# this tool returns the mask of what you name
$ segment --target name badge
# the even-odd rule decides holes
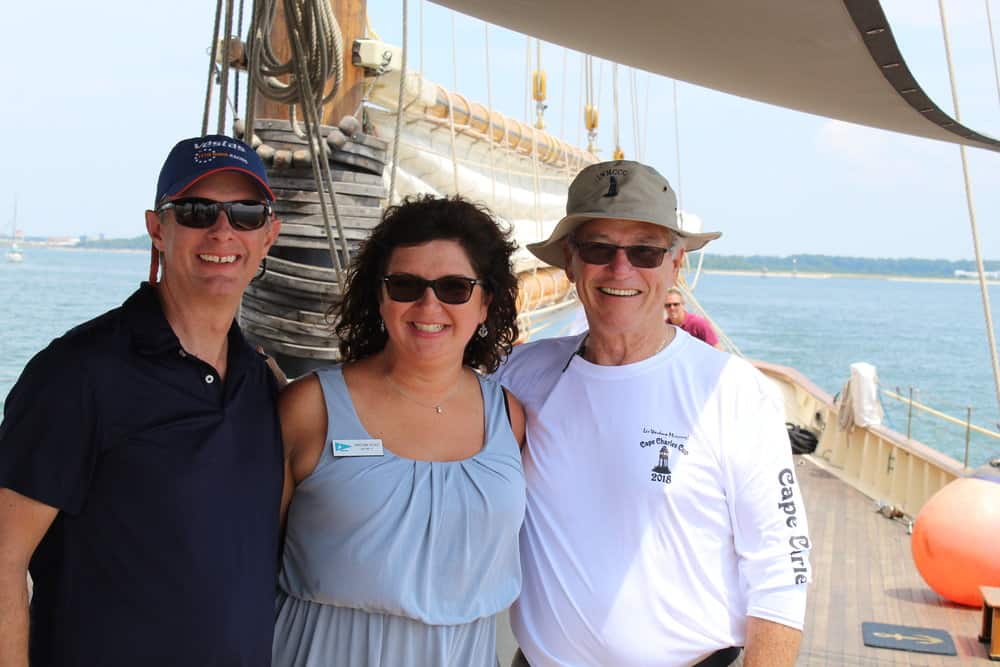
[[[332,442],[333,452],[335,457],[374,456],[384,456],[382,439],[353,440],[346,440],[334,439]]]

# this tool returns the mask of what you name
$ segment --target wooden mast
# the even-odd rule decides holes
[[[335,97],[326,105],[322,121],[325,125],[336,125],[344,115],[353,115],[361,102],[364,85],[364,69],[351,64],[352,46],[355,40],[364,36],[366,20],[366,0],[328,0],[342,31],[344,47],[343,60],[343,82]],[[286,61],[291,55],[291,48],[287,34],[283,3],[278,2],[271,38],[275,57]],[[255,103],[255,115],[258,120],[273,119],[289,121],[289,109],[285,104],[269,100],[258,94]],[[333,86],[331,81],[326,90]]]

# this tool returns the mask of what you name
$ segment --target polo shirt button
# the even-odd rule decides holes
[[[205,376],[205,382],[209,384],[213,383],[215,379],[213,375],[209,374]]]

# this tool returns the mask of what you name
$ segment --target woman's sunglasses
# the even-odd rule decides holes
[[[218,218],[220,210],[225,211],[231,226],[238,231],[249,231],[261,228],[270,218],[272,211],[270,203],[251,200],[224,202],[192,197],[165,202],[156,209],[157,214],[172,209],[178,224],[189,228],[202,229],[212,227]]]
[[[428,287],[432,288],[435,295],[440,302],[447,304],[455,305],[467,303],[471,298],[475,285],[484,285],[483,281],[462,276],[445,276],[433,280],[429,280],[410,274],[401,273],[387,275],[383,278],[389,298],[398,302],[414,302],[420,299]]]
[[[598,242],[584,242],[572,241],[572,245],[576,248],[580,257],[585,263],[595,265],[605,265],[611,263],[618,249],[624,250],[629,261],[635,268],[655,268],[661,265],[665,255],[671,249],[656,246],[644,245],[636,245],[622,246]]]

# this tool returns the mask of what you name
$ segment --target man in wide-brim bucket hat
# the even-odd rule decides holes
[[[782,400],[766,378],[745,360],[715,349],[664,320],[667,291],[677,282],[684,254],[720,236],[719,232],[693,233],[678,225],[676,197],[668,182],[651,167],[629,160],[594,164],[581,171],[569,188],[566,214],[546,241],[527,246],[537,257],[564,270],[574,284],[590,330],[580,335],[545,339],[515,347],[498,377],[523,403],[527,417],[527,442],[522,453],[528,503],[520,539],[523,584],[520,597],[511,610],[511,625],[521,649],[513,665],[643,665],[720,667],[732,664],[745,646],[746,663],[783,667],[794,665],[801,637],[809,572],[809,536],[786,431]]]
[[[594,164],[581,171],[573,181],[569,189],[565,216],[559,222],[546,241],[529,244],[528,249],[537,257],[554,266],[565,268],[564,243],[567,237],[585,221],[604,218],[644,222],[664,227],[683,239],[685,249],[689,251],[699,250],[710,241],[721,237],[721,232],[693,233],[683,230],[678,221],[677,198],[668,181],[653,168],[637,162],[621,160]]]

